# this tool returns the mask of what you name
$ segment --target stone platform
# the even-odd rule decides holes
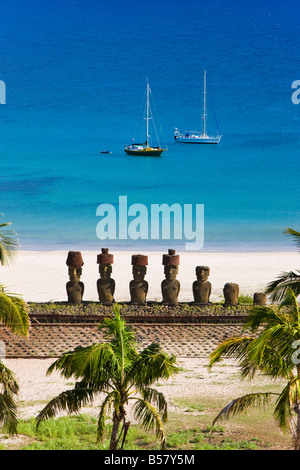
[[[130,327],[135,331],[139,349],[141,349],[153,342],[159,342],[168,353],[181,357],[207,357],[223,341],[228,337],[245,335],[243,328],[250,309],[254,305],[240,305],[230,308],[226,308],[221,304],[211,304],[207,306],[197,306],[185,303],[171,308],[163,306],[158,303],[150,303],[142,307],[136,307],[124,302],[119,305],[122,316]],[[23,338],[16,335],[4,326],[0,326],[0,341],[4,341],[5,349],[5,357],[10,358],[40,358],[59,357],[62,353],[70,351],[79,346],[84,346],[103,341],[103,332],[97,328],[104,318],[113,314],[112,307],[102,307],[99,303],[87,302],[77,306],[70,305],[65,302],[52,303],[30,304],[30,329],[28,338]]]
[[[174,354],[178,357],[206,357],[224,340],[232,336],[239,336],[243,334],[243,323],[220,323],[216,324],[210,323],[174,323],[170,324],[138,323],[131,323],[130,327],[135,331],[138,344],[141,349],[153,342],[159,342],[168,353]],[[62,353],[72,350],[78,346],[84,346],[103,341],[103,334],[98,328],[97,323],[42,323],[31,325],[28,339],[17,336],[11,332],[8,328],[0,327],[0,338],[5,344],[5,354],[7,358],[36,358],[59,357]]]

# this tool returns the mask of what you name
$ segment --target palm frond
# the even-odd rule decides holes
[[[292,376],[295,365],[293,359],[294,351],[293,344],[296,339],[300,339],[300,327],[298,320],[294,323],[294,317],[285,315],[278,315],[278,320],[277,324],[272,321],[270,325],[266,323],[258,335],[252,341],[247,350],[247,360],[252,367],[273,378],[284,378],[288,379]]]
[[[242,364],[243,376],[247,375],[244,371],[252,369],[251,375],[254,370],[259,370],[265,374],[272,376],[273,378],[280,377],[289,378],[294,365],[292,360],[293,352],[292,345],[295,339],[300,338],[299,308],[294,293],[288,288],[285,299],[276,310],[268,307],[254,307],[250,312],[245,328],[249,328],[258,333],[247,348],[247,353]]]
[[[283,322],[274,315],[272,319],[272,326],[267,325],[260,333],[257,337],[246,337],[229,338],[219,345],[210,355],[209,370],[213,365],[224,357],[236,359],[239,364],[241,376],[242,379],[247,378],[252,379],[257,371],[260,371],[275,378],[279,377],[290,378],[291,371],[294,367],[293,360],[293,353],[292,344],[294,340],[294,329],[290,329],[290,325]],[[274,322],[277,318],[277,324]]]
[[[167,421],[167,402],[163,393],[159,392],[155,389],[148,387],[146,387],[139,390],[144,400],[152,404],[157,408],[158,412],[162,414],[162,421],[165,422]]]
[[[240,360],[244,358],[247,354],[247,350],[249,345],[253,340],[254,338],[247,336],[243,337],[236,337],[230,338],[226,340],[217,347],[210,356],[210,361],[208,366],[210,370],[215,363],[220,361],[222,357],[233,358]]]
[[[292,288],[288,287],[284,298],[281,302],[278,311],[280,312],[282,309],[287,307],[289,310],[289,314],[292,318],[292,322],[293,321],[299,324],[299,308],[297,300],[295,293]]]
[[[17,416],[17,405],[15,400],[13,394],[6,392],[0,394],[0,423],[7,432],[11,435],[17,434],[17,425],[18,421]]]
[[[97,442],[103,442],[104,439],[106,435],[106,422],[107,416],[111,409],[112,404],[115,400],[116,401],[120,402],[120,397],[118,396],[117,398],[118,392],[114,390],[108,394],[107,395],[103,401],[101,405],[100,410],[98,417],[97,434]]]
[[[136,356],[136,339],[134,331],[129,327],[126,324],[125,320],[121,317],[120,308],[118,304],[112,308],[114,314],[105,318],[97,327],[102,330],[104,340],[109,341],[116,353],[123,354],[124,359],[129,358],[129,360]]]
[[[276,406],[274,412],[274,417],[282,431],[291,430],[293,429],[293,419],[292,412],[295,405],[297,405],[300,394],[300,378],[294,378],[288,382],[286,386],[281,393],[276,403]]]
[[[75,350],[65,353],[48,368],[47,375],[51,374],[55,370],[59,371],[63,377],[68,378],[73,376],[77,379],[85,380],[87,382],[92,382],[100,389],[106,387],[110,382],[118,373],[120,366],[118,359],[109,343],[96,343],[86,347],[77,347]]]
[[[290,228],[287,228],[283,233],[291,235],[296,243],[300,250],[300,232],[294,230]]]
[[[151,385],[154,382],[159,379],[168,379],[179,372],[179,369],[176,363],[176,357],[172,355],[171,356],[164,351],[162,349],[158,343],[152,343],[143,350],[140,353],[132,363],[130,368],[124,380],[125,383],[134,383],[139,387],[143,387]]]
[[[9,369],[5,365],[1,360],[0,363],[0,423],[3,427],[10,435],[17,434],[17,405],[15,399],[19,391],[19,387],[14,373]]]
[[[0,361],[0,384],[5,392],[14,394],[18,394],[19,390],[18,382],[17,382],[15,374],[9,369],[8,369],[2,361]]]
[[[74,389],[63,392],[59,395],[51,400],[41,411],[38,415],[36,419],[36,428],[38,428],[41,422],[47,419],[55,417],[58,412],[67,410],[70,413],[78,412],[82,406],[84,406],[89,403],[93,400],[95,391],[91,388],[82,387],[77,385]]]
[[[294,271],[286,272],[282,272],[275,280],[270,282],[267,286],[265,290],[266,294],[270,294],[270,297],[273,302],[282,301],[284,298],[288,289],[291,288],[296,296],[300,295],[300,270],[296,270]]]
[[[28,335],[30,324],[30,320],[29,315],[30,309],[29,305],[25,302],[21,296],[14,294],[9,293],[5,295],[8,295],[14,304],[17,308],[21,319],[21,323],[23,328],[23,332],[21,333],[25,336],[29,336]]]
[[[221,420],[228,419],[233,416],[248,412],[249,409],[253,407],[264,407],[269,403],[272,396],[278,394],[270,392],[265,393],[258,393],[248,394],[238,398],[234,400],[223,408],[213,421],[210,432],[210,438],[213,431],[215,424]]]
[[[142,399],[136,398],[137,401],[134,407],[134,414],[135,418],[141,422],[142,426],[146,431],[151,430],[155,428],[157,440],[158,438],[161,442],[161,447],[164,448],[165,446],[165,434],[163,426],[162,421],[157,411],[154,406]]]
[[[257,331],[261,325],[266,323],[269,325],[278,324],[281,320],[277,313],[273,308],[265,306],[257,306],[252,308],[249,312],[245,325],[244,329],[249,329],[253,332]]]
[[[20,297],[12,296],[4,292],[3,286],[1,286],[0,293],[0,321],[3,325],[8,327],[15,333],[20,335],[27,336],[30,322],[28,314],[29,310],[28,306]]]
[[[1,230],[4,228],[12,224],[10,222],[0,223],[0,264],[5,265],[9,264],[13,260],[15,253],[19,246],[19,242],[16,238],[16,233],[12,230]],[[1,218],[4,214],[0,213]]]

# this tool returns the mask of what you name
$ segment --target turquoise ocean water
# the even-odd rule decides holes
[[[298,1],[256,0],[188,0],[184,2],[171,0],[44,0],[1,0],[0,30],[0,79],[6,83],[6,105],[0,105],[0,210],[18,233],[23,248],[40,250],[61,249],[96,249],[108,245],[136,250],[147,245],[147,249],[155,249],[169,243],[134,240],[100,241],[96,235],[98,204],[109,203],[117,207],[119,195],[127,196],[129,205],[139,203],[149,207],[153,203],[205,204],[205,250],[236,251],[277,250],[294,249],[294,245],[282,232],[287,227],[300,230],[300,186],[299,182],[300,130],[300,107],[292,103],[292,81],[300,79],[300,7]],[[123,145],[140,138],[147,76],[150,84],[158,119],[161,141],[168,149],[161,158],[140,158],[126,156]],[[186,145],[174,143],[173,127],[196,129],[202,126],[202,82],[204,68],[207,72],[208,108],[214,129],[214,108],[223,139],[217,146]],[[180,242],[172,241],[171,246],[180,249]],[[112,154],[101,154],[100,150],[110,150]]]

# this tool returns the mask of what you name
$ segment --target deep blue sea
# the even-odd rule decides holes
[[[292,82],[300,79],[300,3],[293,0],[98,0],[0,0],[0,79],[6,84],[6,104],[0,106],[0,210],[18,234],[23,249],[49,250],[56,249],[99,249],[104,246],[118,246],[136,251],[146,245],[149,250],[163,245],[163,241],[127,240],[98,240],[95,230],[99,221],[95,211],[100,204],[118,205],[119,196],[127,196],[129,205],[140,203],[149,208],[151,204],[204,204],[204,250],[234,251],[279,250],[294,249],[293,241],[282,233],[287,226],[300,231],[300,107],[292,103]],[[140,139],[144,108],[147,76],[150,83],[161,143],[167,147],[161,158],[130,157],[124,153],[124,145]],[[174,127],[194,130],[202,127],[203,69],[207,70],[207,94],[209,121],[214,131],[214,110],[222,136],[219,146],[190,145],[174,143]],[[180,249],[181,241],[172,240],[164,244]],[[100,154],[101,150],[110,150],[112,154]]]

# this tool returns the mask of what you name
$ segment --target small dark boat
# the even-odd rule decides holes
[[[111,154],[112,152],[111,151],[107,151],[103,150],[104,151],[100,151],[100,153],[105,154]]]
[[[148,144],[134,144],[129,146],[125,145],[125,152],[130,155],[147,156],[158,156],[162,155],[160,154],[165,150],[160,147],[150,147],[146,145]]]

